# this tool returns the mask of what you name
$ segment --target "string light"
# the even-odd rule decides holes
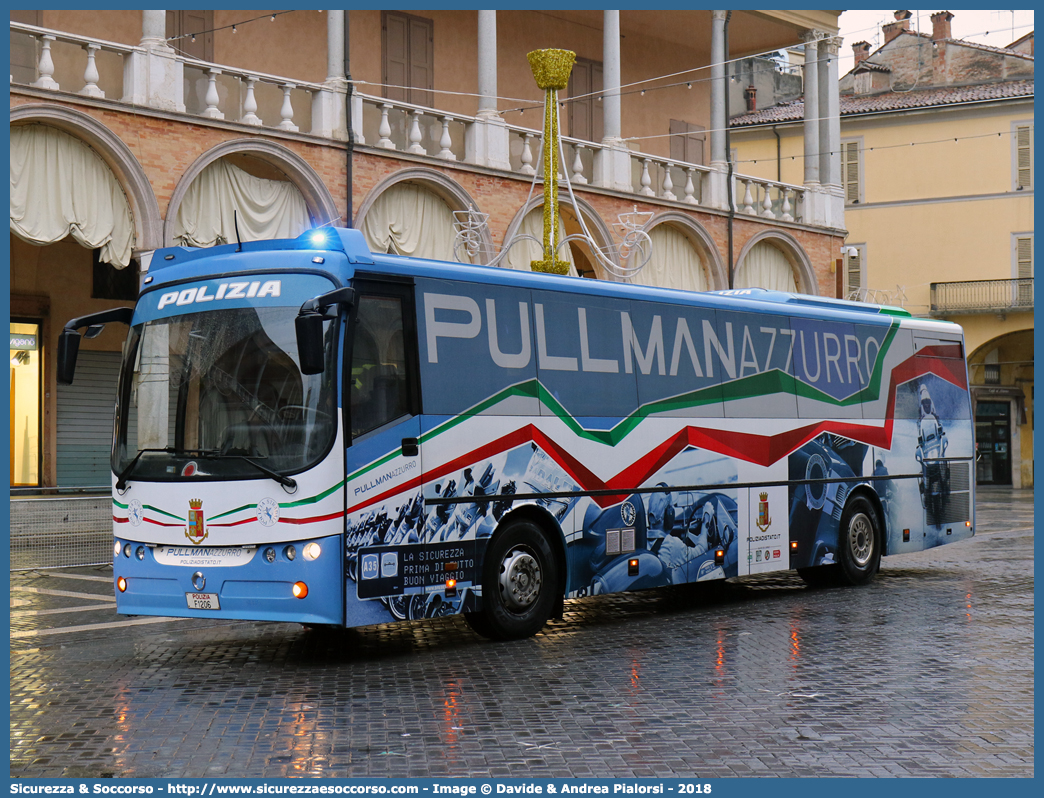
[[[237,26],[268,17],[274,23],[276,16],[295,12],[291,9],[264,15],[222,27],[179,36],[168,37],[166,41],[172,41],[190,36],[194,43],[196,35],[202,35],[232,28],[233,33],[237,33]],[[802,47],[806,42],[796,42],[791,45],[783,45],[766,51],[728,60],[723,65],[733,64],[762,57],[767,57],[792,47]],[[638,84],[661,80],[690,72],[696,72],[709,69],[713,66],[710,64],[623,85],[621,89]],[[695,79],[653,87],[647,90],[665,89],[683,85],[690,91],[694,82],[710,82],[713,78]],[[366,85],[390,88],[412,88],[387,84],[355,80],[356,85]],[[466,96],[481,96],[475,93],[465,92],[455,92],[435,89],[434,94]],[[516,111],[523,115],[528,110],[537,109],[541,106],[534,105],[506,109],[500,113]],[[755,66],[752,72],[773,72],[777,70],[773,63],[762,66]],[[564,99],[563,104],[581,101],[596,94],[592,93]],[[907,45],[893,46],[893,50],[922,46],[921,41]],[[617,90],[613,96],[623,96],[635,92]],[[805,61],[803,66],[807,67],[820,62],[820,58],[812,61]],[[496,99],[519,102],[519,98],[499,97]],[[973,46],[977,43],[966,40],[962,40]],[[1021,25],[1016,28],[1031,27],[1033,25]],[[596,98],[600,101],[604,98],[600,93]],[[801,69],[802,65],[792,65],[793,68]],[[646,89],[641,89],[641,96],[645,94]],[[735,80],[735,75],[729,75],[730,79]],[[829,63],[831,59],[826,57],[825,61]],[[532,102],[527,99],[520,102]],[[982,34],[967,34],[971,36]],[[324,13],[321,9],[317,13]]]
[[[199,31],[189,34],[167,37],[165,41],[175,41],[186,38],[190,38],[194,43],[196,35],[203,35],[225,30],[231,29],[233,33],[238,33],[236,26],[268,18],[273,22],[277,16],[290,13],[295,13],[294,9],[279,11],[270,14],[266,14],[253,18],[239,21],[232,24],[207,30]]]
[[[871,153],[877,150],[886,150],[909,146],[920,146],[950,142],[951,138],[917,141],[888,145],[880,145],[876,147],[865,147],[860,149],[859,153]],[[992,138],[994,133],[965,136],[951,139],[955,142],[987,138]],[[757,159],[740,159],[733,162],[737,164],[757,164]],[[834,156],[838,151],[824,151],[824,152],[812,154],[811,157],[816,158],[824,154]],[[995,134],[999,137],[1013,134],[1008,131],[1002,131]],[[669,137],[673,135],[685,135],[683,134],[670,134],[666,136],[644,137],[648,138],[656,138]],[[804,154],[794,156],[790,156],[790,160],[794,160],[798,157],[805,158]],[[739,128],[741,130],[750,128]]]

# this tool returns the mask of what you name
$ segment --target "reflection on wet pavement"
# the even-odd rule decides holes
[[[567,601],[565,615],[531,640],[494,644],[475,636],[458,617],[337,632],[309,631],[295,625],[186,620],[127,626],[112,612],[108,571],[84,568],[58,578],[38,573],[12,576],[11,767],[12,776],[507,776],[516,777],[621,776],[1033,776],[1033,594],[1032,497],[1029,492],[982,491],[975,539],[929,551],[884,559],[880,577],[864,588],[810,590],[793,574]]]

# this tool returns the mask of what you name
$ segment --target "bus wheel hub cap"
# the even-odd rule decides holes
[[[518,611],[527,609],[536,599],[540,592],[542,583],[540,567],[535,558],[530,554],[523,551],[513,551],[503,562],[500,577],[500,590],[503,598],[510,609]]]

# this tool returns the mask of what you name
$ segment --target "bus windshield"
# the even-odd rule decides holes
[[[120,390],[121,407],[112,464],[114,472],[125,477],[159,480],[212,477],[245,479],[262,477],[264,469],[282,474],[302,471],[323,456],[332,443],[336,428],[332,322],[326,322],[326,369],[319,375],[303,375],[299,369],[294,322],[297,308],[268,306],[218,310],[181,314],[133,326],[127,346]]]

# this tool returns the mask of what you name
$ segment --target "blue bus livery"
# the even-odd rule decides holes
[[[796,569],[807,581],[867,582],[885,555],[919,550],[973,535],[972,422],[961,328],[952,323],[916,319],[893,308],[753,289],[695,293],[372,254],[356,230],[315,231],[295,240],[156,251],[135,306],[71,320],[60,337],[60,379],[71,381],[81,329],[119,320],[130,324],[118,394],[113,452],[114,579],[119,613],[253,619],[346,627],[463,613],[476,631],[496,639],[532,635],[572,597]]]

